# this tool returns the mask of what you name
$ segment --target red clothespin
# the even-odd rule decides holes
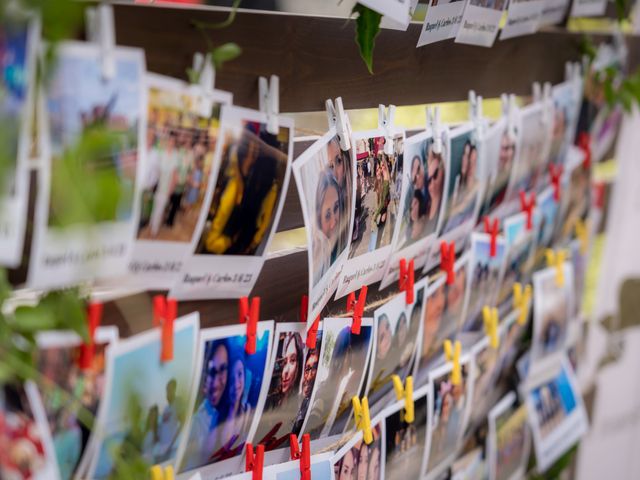
[[[254,451],[253,445],[250,443],[246,443],[245,470],[247,472],[252,472],[252,480],[262,480],[264,465],[264,445],[258,444]]]
[[[303,295],[301,299],[300,309],[299,316],[300,317],[300,321],[305,323],[307,322],[308,314],[308,304],[309,300],[307,295]]]
[[[455,242],[453,241],[448,244],[443,240],[440,245],[441,249],[441,269],[447,274],[446,283],[448,285],[452,285],[455,281]]]
[[[588,132],[581,132],[578,137],[577,146],[584,152],[583,168],[587,170],[591,167],[591,140],[590,136]]]
[[[556,203],[560,201],[560,182],[563,171],[562,165],[558,165],[550,164],[549,169],[550,178],[553,188],[553,198]]]
[[[161,346],[161,362],[167,362],[173,360],[174,342],[174,323],[177,316],[177,300],[174,298],[166,298],[165,315],[162,323]]]
[[[414,259],[412,259],[408,262],[403,257],[400,261],[399,281],[399,290],[405,292],[406,305],[411,305],[414,301],[414,282],[415,278],[414,265]]]
[[[310,441],[310,434],[307,433],[302,436],[302,449],[300,449],[297,438],[295,434],[290,434],[290,448],[291,460],[300,460],[300,480],[311,480]]]
[[[165,315],[166,305],[166,300],[164,296],[160,295],[155,295],[153,298],[153,326],[157,327],[161,326],[163,319]]]
[[[491,258],[495,257],[497,253],[497,237],[499,230],[499,222],[498,218],[494,218],[492,223],[488,216],[484,216],[484,225],[485,233],[490,234],[490,254],[489,252]]]
[[[239,322],[247,325],[247,332],[246,334],[247,338],[245,348],[246,353],[251,354],[255,354],[257,345],[257,328],[260,310],[260,297],[253,297],[251,300],[251,306],[249,307],[249,297],[241,297],[239,300]]]
[[[306,345],[308,349],[315,349],[317,341],[317,334],[319,327],[320,315],[318,315],[307,332]]]
[[[592,186],[594,197],[594,206],[600,209],[604,208],[606,197],[606,184],[603,182],[594,182]]]
[[[520,190],[520,199],[521,207],[522,211],[526,213],[527,220],[526,225],[527,230],[531,230],[533,227],[533,209],[536,203],[536,199],[535,192],[531,192],[528,202],[527,200],[525,191]]]
[[[79,362],[81,371],[91,368],[95,352],[95,332],[101,321],[103,310],[103,304],[99,302],[91,302],[88,306],[87,312],[88,328],[88,332],[89,338],[88,343],[83,343],[80,348],[80,355]]]
[[[351,333],[356,335],[360,334],[361,328],[361,323],[365,305],[368,287],[364,285],[360,288],[360,293],[356,302],[355,292],[351,292],[348,296],[347,301],[347,312],[349,313],[353,311],[353,319]]]

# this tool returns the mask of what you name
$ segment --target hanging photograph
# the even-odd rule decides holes
[[[392,253],[387,263],[380,287],[385,288],[398,280],[400,259],[414,260],[414,269],[418,271],[424,267],[431,247],[435,242],[439,226],[439,220],[445,207],[443,199],[445,180],[445,164],[442,153],[436,154],[433,150],[434,139],[432,131],[428,130],[411,137],[405,141],[403,159],[402,192],[392,245]]]
[[[499,363],[499,349],[493,348],[490,344],[488,336],[483,335],[479,341],[471,347],[471,353],[475,363],[473,383],[473,398],[471,405],[468,429],[470,430],[474,428],[485,419],[488,411],[498,398],[495,398],[497,392],[493,389],[497,379]],[[499,327],[499,343],[502,339],[503,329]]]
[[[335,129],[331,128],[327,133],[304,152],[293,164],[293,172],[300,198],[306,227],[309,264],[309,295],[308,322],[312,324],[336,290],[349,249],[353,227],[355,204],[354,200],[356,180],[351,152],[342,150]]]
[[[265,467],[263,478],[270,480],[300,480],[300,460],[294,460]],[[331,460],[333,455],[332,451],[310,456],[310,475],[313,480],[333,480],[332,473],[332,469]]]
[[[41,167],[38,172],[38,196],[36,202],[34,238],[29,268],[29,285],[35,288],[59,288],[87,280],[112,278],[126,273],[139,216],[140,194],[143,166],[141,153],[146,132],[146,91],[144,83],[145,67],[144,52],[140,49],[117,47],[112,51],[116,74],[108,79],[103,76],[102,50],[92,43],[64,42],[58,46],[56,60],[39,105]]]
[[[0,147],[0,163],[3,169],[0,185],[0,264],[9,267],[16,267],[21,263],[27,214],[29,190],[29,168],[27,164],[30,155],[33,114],[37,49],[40,36],[40,23],[38,19],[24,15],[3,13],[3,17],[0,21],[0,131],[2,131],[2,147]]]
[[[120,341],[108,348],[106,358],[104,395],[100,405],[91,443],[87,450],[93,457],[86,473],[88,478],[107,479],[120,470],[126,463],[141,459],[150,464],[168,464],[175,465],[178,447],[186,431],[187,409],[195,365],[199,319],[198,313],[174,320],[173,359],[163,363],[161,359],[162,342],[160,328],[155,328]]]
[[[382,422],[372,425],[372,430],[373,442],[368,445],[364,442],[362,432],[358,431],[342,448],[336,452],[332,459],[333,469],[333,480],[382,480],[384,477],[383,465],[384,453],[384,433],[382,429]]]
[[[221,110],[219,139],[213,159],[214,171],[210,176],[200,216],[191,245],[193,254],[184,261],[178,280],[171,291],[171,295],[179,299],[239,298],[250,293],[264,263],[268,247],[277,227],[289,181],[293,142],[293,121],[284,117],[278,117],[278,133],[269,133],[266,114],[254,110],[224,105]]]
[[[392,242],[395,226],[399,216],[400,201],[402,192],[404,143],[405,135],[403,130],[396,131],[392,138],[386,138],[383,129],[364,132],[357,132],[352,135],[352,148],[355,158],[356,182],[354,203],[355,207],[353,227],[348,258],[337,288],[336,298],[340,298],[358,289],[362,286],[381,281],[388,258],[392,251]],[[392,142],[391,153],[385,153],[386,142]]]
[[[236,325],[210,328],[201,331],[199,342],[198,357],[193,369],[196,373],[192,385],[191,402],[188,407],[189,422],[185,429],[185,436],[178,453],[178,471],[183,472],[197,469],[204,466],[241,456],[244,452],[245,443],[251,440],[257,424],[257,408],[267,394],[268,383],[271,373],[267,370],[273,336],[273,321],[258,322],[256,338],[256,351],[252,354],[246,353],[247,325]],[[220,476],[224,473],[220,468]]]
[[[579,113],[582,99],[583,85],[582,79],[579,75],[576,79],[571,79],[559,84],[553,86],[551,92],[553,103],[553,124],[552,137],[549,155],[551,162],[557,165],[567,165],[567,155],[570,147],[573,146],[575,139]]]
[[[206,92],[171,78],[148,73],[146,77],[147,99],[147,123],[145,153],[145,170],[142,177],[141,210],[136,239],[129,267],[133,282],[148,289],[170,289],[177,279],[183,260],[190,252],[190,246],[203,205],[206,189],[214,167],[213,161],[219,127],[220,105],[231,103],[231,94],[219,91]],[[207,104],[207,114],[203,115],[202,104]]]
[[[373,335],[373,319],[363,317],[360,334],[351,333],[352,318],[325,318],[323,322],[323,335],[317,375],[306,420],[300,434],[309,433],[312,440],[342,434],[347,426],[353,427],[352,398],[358,395],[362,389],[370,354]]]
[[[589,210],[592,198],[591,189],[591,169],[584,166],[584,155],[582,151],[575,147],[571,146],[567,154],[563,182],[563,186],[560,201],[561,203],[556,235],[557,241],[561,244],[565,243],[576,235],[576,226],[581,221],[586,222],[589,215]]]

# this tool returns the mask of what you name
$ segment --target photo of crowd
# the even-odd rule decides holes
[[[419,478],[422,465],[417,459],[423,459],[427,432],[427,415],[428,411],[427,400],[427,394],[414,399],[414,421],[410,423],[405,423],[402,408],[385,418],[385,434],[386,438],[385,461],[385,480],[403,480]]]
[[[543,440],[561,424],[566,417],[568,417],[577,406],[577,401],[570,381],[564,366],[556,376],[549,381],[533,389],[529,394],[533,402],[536,414],[536,424],[540,434],[540,438]]]
[[[351,334],[351,319],[323,319],[323,339],[320,354],[320,361],[308,416],[301,433],[309,433],[312,440],[322,437],[341,434],[350,422],[353,423],[352,408],[352,398],[360,393],[370,352],[373,330],[371,322],[363,320],[360,334]]]
[[[220,338],[219,333],[211,340],[202,335],[202,367],[197,383],[197,395],[190,422],[184,454],[181,458],[180,471],[187,471],[239,455],[243,452],[244,446],[251,427],[259,400],[263,382],[268,376],[266,369],[269,348],[273,333],[270,329],[265,329],[257,335],[255,354],[248,354],[245,350],[247,338],[245,333]]]
[[[534,303],[534,333],[532,341],[532,354],[534,358],[546,356],[560,351],[566,344],[568,325],[571,319],[573,300],[573,269],[569,263],[564,263],[564,284],[561,288],[557,282],[555,266],[535,273],[533,277]]]
[[[322,332],[317,333],[316,346],[313,350],[305,347],[302,335],[304,328],[295,328],[284,331],[276,332],[276,340],[272,373],[268,392],[255,435],[255,443],[265,445],[265,451],[287,447],[289,443],[289,437],[290,433],[299,434],[303,424],[315,382],[318,367],[319,351],[321,346]]]
[[[217,150],[215,162],[219,162],[219,169],[202,234],[196,248],[195,254],[262,256],[275,223],[275,218],[285,191],[291,132],[289,128],[281,126],[277,135],[269,133],[264,123],[243,119],[242,111],[233,107],[222,107],[220,140],[224,143]]]
[[[89,368],[83,370],[79,369],[80,341],[75,341],[73,345],[59,346],[48,346],[38,349],[37,364],[43,380],[40,384],[43,404],[47,417],[55,451],[60,479],[69,480],[73,477],[89,441],[91,431],[87,425],[78,419],[78,411],[81,407],[95,416],[101,399],[104,393],[105,373],[105,350],[109,343],[96,341],[92,362]]]
[[[148,87],[148,114],[146,138],[147,146],[146,171],[143,178],[141,212],[137,238],[144,240],[157,240],[187,243],[191,241],[198,219],[213,166],[213,158],[219,125],[220,103],[214,102],[210,117],[203,117],[197,110],[198,99],[179,83],[173,86],[159,84]]]
[[[529,441],[529,433],[527,421],[527,413],[525,405],[522,405],[517,408],[510,408],[495,418],[496,444],[496,449],[495,480],[510,480],[517,476],[518,472],[524,473],[525,463],[528,455]]]
[[[299,158],[294,166],[301,195],[307,214],[311,236],[312,259],[310,266],[312,273],[312,288],[316,286],[349,247],[349,229],[351,224],[353,200],[353,169],[350,151],[343,151],[340,147],[339,138],[335,134],[319,150],[304,160]],[[301,160],[305,164],[298,164]]]
[[[356,184],[355,213],[349,258],[354,258],[366,253],[391,244],[395,223],[398,216],[398,211],[402,187],[402,176],[404,149],[404,135],[396,135],[393,140],[393,155],[384,154],[385,137],[379,136],[355,139],[356,171]]]
[[[333,478],[336,480],[380,480],[382,471],[381,462],[382,449],[381,428],[380,423],[372,428],[373,442],[368,445],[361,439],[356,442],[351,448],[347,449],[343,456],[334,464],[334,474]]]
[[[49,135],[51,160],[51,184],[48,220],[49,227],[74,225],[88,222],[86,212],[77,210],[77,198],[69,196],[67,186],[70,165],[75,165],[74,157],[82,150],[86,156],[80,167],[93,176],[99,176],[105,192],[85,191],[82,201],[108,194],[117,195],[110,207],[90,210],[94,215],[93,222],[112,222],[128,220],[132,217],[138,160],[140,123],[142,118],[141,103],[143,96],[143,64],[141,56],[115,56],[115,75],[105,83],[102,73],[102,63],[98,51],[89,46],[92,54],[80,55],[80,45],[60,50],[57,66],[45,92],[47,114],[46,125]],[[77,84],[76,78],[84,79],[80,88]]]
[[[441,154],[434,154],[433,149],[433,137],[428,137],[421,140],[409,141],[405,143],[405,174],[409,179],[409,184],[399,216],[401,222],[397,250],[406,247],[427,236],[436,232],[440,215],[444,182],[444,163]]]

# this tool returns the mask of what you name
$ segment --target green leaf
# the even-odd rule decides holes
[[[242,53],[242,49],[235,43],[231,42],[230,43],[226,43],[213,49],[211,52],[211,58],[215,68],[220,69],[225,62],[230,61],[238,57]]]
[[[50,330],[55,328],[56,324],[56,318],[54,312],[45,306],[39,305],[35,306],[21,306],[16,308],[14,315],[17,330],[28,332],[34,332],[42,330]]]
[[[356,4],[351,13],[357,13],[356,24],[356,42],[359,48],[360,54],[367,67],[370,74],[373,74],[373,52],[375,44],[375,40],[380,31],[380,23],[382,18],[381,14],[370,9],[360,4]]]
[[[194,84],[198,83],[200,75],[200,72],[194,69],[190,68],[189,67],[186,71],[189,83]]]

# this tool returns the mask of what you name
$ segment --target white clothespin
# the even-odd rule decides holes
[[[541,101],[542,97],[542,89],[540,83],[536,81],[532,85],[532,98],[534,103]]]
[[[102,65],[102,74],[104,79],[111,79],[115,76],[116,68],[114,55],[115,45],[115,33],[113,9],[109,4],[102,3],[95,7],[91,7],[86,9],[85,17],[86,21],[87,37],[90,42],[96,44],[100,49],[100,53]]]
[[[439,106],[436,106],[432,109],[429,107],[426,108],[427,118],[427,124],[431,129],[433,137],[433,153],[437,154],[441,154],[443,150],[443,142],[442,138],[443,132],[441,125],[440,118],[440,111]]]
[[[278,117],[279,113],[279,77],[275,75],[271,75],[269,82],[265,77],[259,77],[259,103],[260,111],[266,114],[267,120],[267,132],[277,136],[279,129]]]
[[[394,122],[396,105],[389,105],[388,108],[381,104],[380,103],[378,111],[379,114],[378,119],[378,128],[383,130],[385,133],[384,153],[388,155],[394,155],[394,145],[393,143],[395,126]]]
[[[469,109],[469,117],[470,121],[474,124],[474,133],[475,141],[479,141],[479,140],[483,135],[486,124],[485,123],[482,114],[482,96],[477,96],[474,90],[470,90],[468,95]]]
[[[198,83],[192,86],[199,94],[197,97],[197,109],[200,116],[207,118],[211,116],[213,104],[213,101],[210,95],[214,88],[215,76],[215,69],[210,54],[203,55],[199,52],[194,54],[193,61],[193,70],[199,73]]]
[[[337,97],[334,102],[331,99],[327,99],[325,103],[329,126],[330,128],[334,127],[340,143],[340,148],[344,151],[350,150],[351,146],[350,142],[351,134],[350,126],[347,115],[345,114],[341,97]]]
[[[504,94],[503,102],[503,106],[507,105],[506,106],[507,132],[510,140],[514,143],[517,139],[516,120],[516,115],[515,94],[508,95]]]
[[[544,125],[550,125],[553,121],[554,109],[554,105],[552,95],[552,86],[550,82],[545,82],[543,86],[541,99],[543,106],[543,113],[542,120]]]

